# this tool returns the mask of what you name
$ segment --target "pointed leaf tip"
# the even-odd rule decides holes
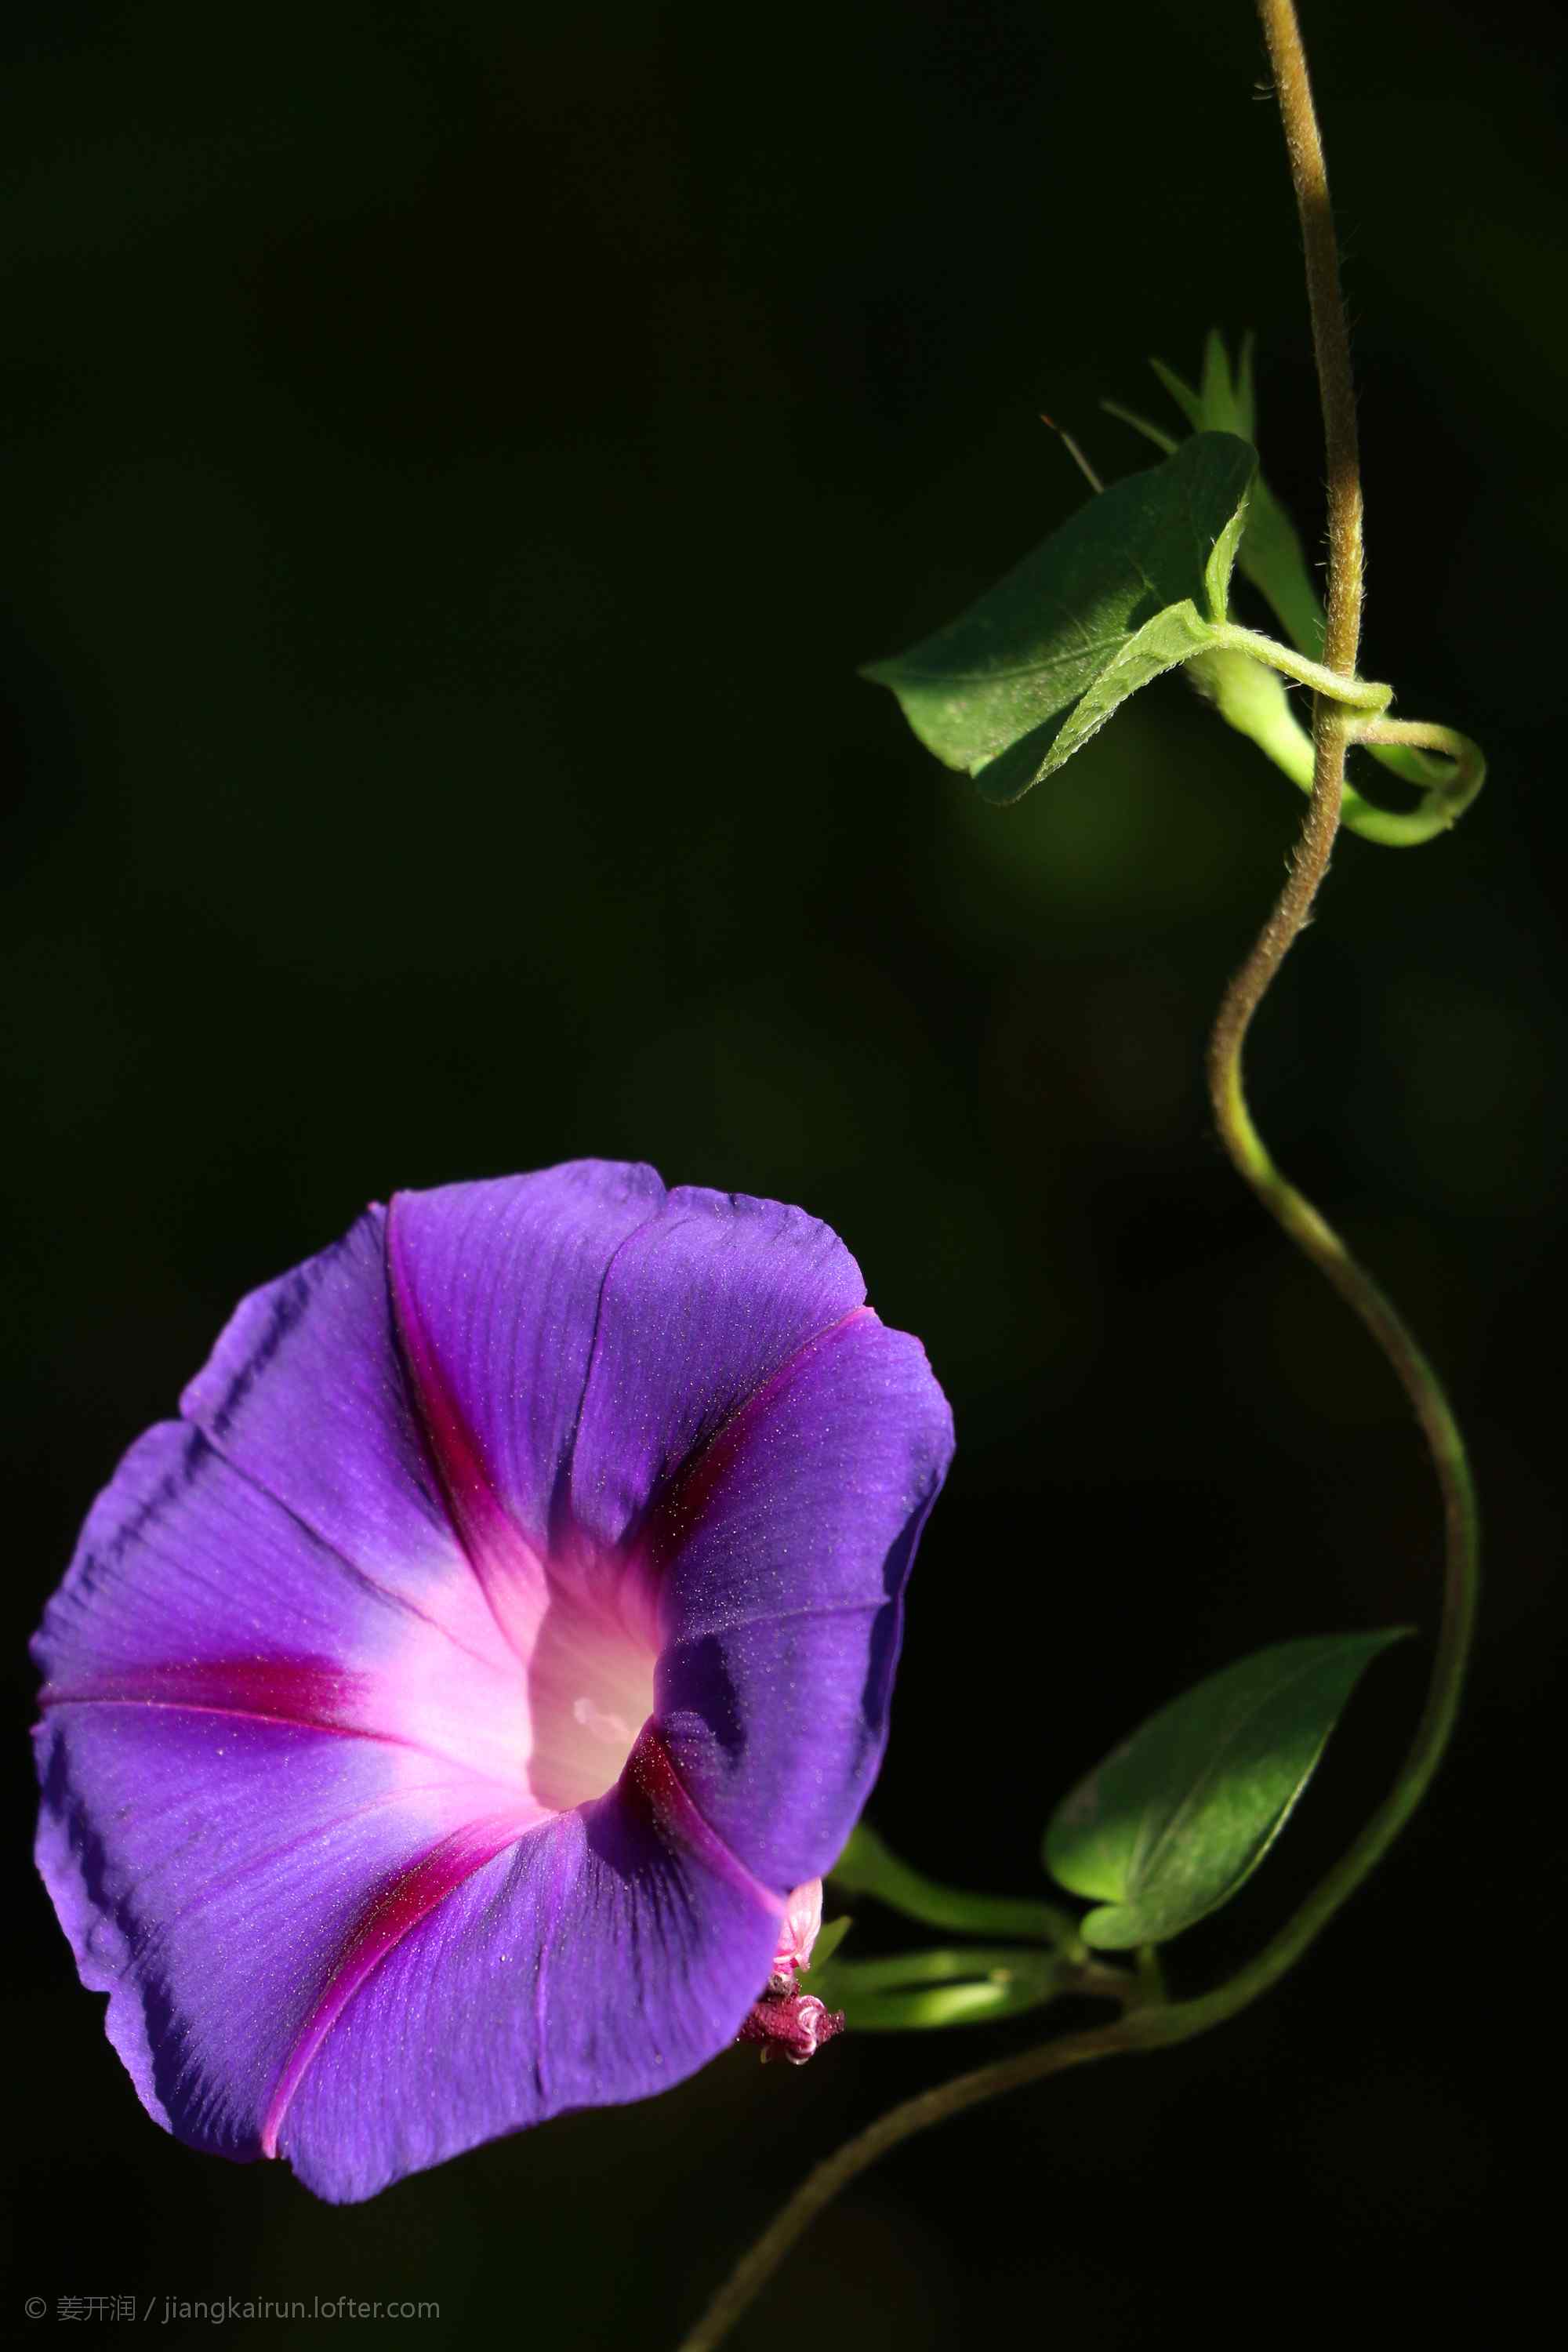
[[[1060,1885],[1101,1905],[1081,1922],[1084,1940],[1100,1948],[1121,1949],[1169,1940],[1229,1900],[1260,1863],[1306,1785],[1350,1694],[1370,1660],[1409,1631],[1402,1628],[1364,1634],[1317,1637],[1275,1645],[1226,1668],[1158,1712],[1064,1801],[1053,1817],[1043,1842],[1046,1866]]]

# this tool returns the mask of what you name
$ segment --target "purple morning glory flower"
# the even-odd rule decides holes
[[[108,2032],[150,2113],[187,2143],[238,2160],[280,2154],[320,2195],[351,2200],[482,2141],[572,2108],[637,2099],[684,2078],[734,2039],[800,1943],[803,1893],[836,1858],[873,1781],[884,1744],[906,1573],[952,1450],[950,1414],[917,1341],[879,1323],[849,1254],[826,1226],[777,1203],[663,1184],[649,1169],[585,1161],[526,1177],[395,1195],[331,1248],[244,1300],[171,1422],[142,1437],[95,1505],[36,1645],[44,1672],[39,1864],[87,1985],[109,1994]]]

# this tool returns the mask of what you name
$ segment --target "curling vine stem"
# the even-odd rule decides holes
[[[1210,1091],[1221,1138],[1236,1167],[1281,1227],[1361,1318],[1403,1385],[1431,1453],[1445,1510],[1446,1567],[1442,1615],[1426,1704],[1396,1783],[1342,1856],[1273,1940],[1235,1977],[1207,1994],[1174,2002],[1162,1998],[1156,1982],[1127,1976],[1114,2020],[986,2064],[901,2103],[818,2165],[736,2266],[680,2351],[714,2352],[815,2217],[868,2168],[906,2139],[995,2096],[1101,2058],[1185,2041],[1235,2016],[1286,1974],[1370,1873],[1420,1802],[1441,1759],[1456,1715],[1478,1598],[1479,1528],[1473,1486],[1458,1427],[1433,1368],[1385,1296],[1314,1208],[1277,1170],[1250,1117],[1242,1083],[1242,1051],[1256,1010],[1309,917],[1338,832],[1348,741],[1392,723],[1357,721],[1342,702],[1320,694],[1314,710],[1315,773],[1308,812],[1281,898],[1221,1003],[1209,1052]],[[1275,80],[1301,226],[1328,458],[1329,553],[1324,667],[1353,680],[1360,636],[1363,592],[1363,507],[1352,368],[1326,171],[1294,0],[1258,0]]]
[[[1247,654],[1295,681],[1313,687],[1320,698],[1325,696],[1360,715],[1381,716],[1394,698],[1391,687],[1364,680],[1314,662],[1294,649],[1261,633],[1227,623],[1212,624],[1205,646],[1216,652],[1234,651]]]

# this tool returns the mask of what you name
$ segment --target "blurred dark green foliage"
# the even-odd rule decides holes
[[[1250,11],[890,0],[754,18],[701,4],[543,14],[485,0],[226,8],[21,2],[0,25],[7,293],[0,341],[7,1277],[16,1845],[25,1840],[23,1639],[119,1449],[171,1404],[238,1293],[323,1244],[387,1189],[604,1153],[806,1203],[847,1235],[885,1318],[920,1331],[957,1407],[962,1454],[917,1571],[892,1752],[875,1811],[901,1850],[942,1876],[1030,1895],[1040,1822],[1079,1771],[1177,1687],[1263,1642],[1423,1612],[1437,1552],[1431,1486],[1385,1372],[1221,1163],[1201,1098],[1204,1026],[1279,878],[1300,800],[1170,679],[1018,809],[994,811],[933,765],[856,669],[957,611],[1080,498],[1044,406],[1113,475],[1145,461],[1100,394],[1148,404],[1147,352],[1190,369],[1210,322],[1258,329],[1265,461],[1315,546],[1321,466],[1291,204]],[[1328,0],[1305,11],[1347,249],[1363,394],[1372,583],[1365,667],[1487,746],[1493,782],[1457,836],[1402,856],[1346,841],[1318,921],[1258,1026],[1253,1094],[1281,1160],[1381,1271],[1453,1380],[1489,1507],[1491,1576],[1474,1704],[1436,1801],[1378,1882],[1289,1987],[1214,2043],[1053,2085],[905,2153],[816,2231],[742,2345],[980,2346],[1016,2323],[1108,2351],[1161,2341],[1194,2243],[1226,2217],[1237,2343],[1284,2293],[1274,2343],[1360,2313],[1414,2332],[1423,2294],[1521,2271],[1476,2219],[1510,2193],[1494,2000],[1471,1958],[1539,1856],[1499,1820],[1502,1796],[1559,1768],[1549,1580],[1561,1549],[1553,1279],[1564,1134],[1558,876],[1568,835],[1555,615],[1567,548],[1559,33],[1544,10]],[[801,2075],[738,2053],[656,2106],[574,2118],[335,2214],[275,2171],[232,2171],[181,2151],[142,2118],[46,1907],[14,1860],[11,2145],[21,2163],[16,2293],[434,2295],[446,2315],[420,2341],[663,2345],[768,2206],[832,2138],[981,2042],[843,2042]],[[1420,1666],[1411,1643],[1358,1701],[1278,1856],[1178,1965],[1216,1971],[1268,1927],[1358,1815],[1409,1722]]]

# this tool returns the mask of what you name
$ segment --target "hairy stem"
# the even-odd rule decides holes
[[[1304,240],[1307,278],[1328,460],[1329,559],[1323,667],[1348,679],[1354,677],[1360,636],[1363,583],[1363,506],[1352,376],[1334,227],[1322,149],[1293,0],[1259,0]],[[1284,889],[1249,958],[1229,985],[1215,1024],[1210,1053],[1210,1088],[1221,1133],[1233,1160],[1249,1181],[1259,1182],[1261,1149],[1247,1112],[1241,1081],[1241,1055],[1251,1021],[1286,954],[1307,923],[1338,832],[1344,789],[1347,717],[1342,706],[1320,695],[1315,705],[1313,793]]]
[[[1315,705],[1313,785],[1308,814],[1285,887],[1252,952],[1224,996],[1211,1043],[1209,1077],[1216,1124],[1231,1160],[1279,1224],[1359,1316],[1398,1378],[1426,1440],[1442,1498],[1445,1525],[1445,1580],[1442,1614],[1426,1706],[1395,1786],[1344,1855],[1274,1941],[1235,1979],[1205,2000],[1181,2005],[1196,2018],[1193,2031],[1235,2013],[1288,1969],[1375,1864],[1425,1795],[1453,1727],[1472,1632],[1479,1585],[1479,1521],[1473,1485],[1460,1432],[1436,1372],[1387,1297],[1311,1204],[1277,1169],[1251,1118],[1245,1095],[1241,1057],[1251,1020],[1287,953],[1307,922],[1338,830],[1349,741],[1398,742],[1446,753],[1457,763],[1454,793],[1472,797],[1484,772],[1474,747],[1450,730],[1420,723],[1354,717],[1341,700],[1320,693]],[[1328,457],[1330,508],[1325,667],[1353,679],[1360,636],[1363,592],[1363,509],[1350,354],[1326,172],[1293,0],[1258,0],[1277,85],[1302,229]]]
[[[1451,728],[1363,713],[1359,698],[1383,691],[1311,665],[1315,677],[1302,676],[1309,664],[1265,636],[1225,625],[1214,629],[1210,649],[1192,659],[1188,673],[1198,690],[1211,698],[1226,722],[1253,741],[1291,782],[1310,796],[1315,784],[1316,759],[1312,737],[1301,728],[1273,671],[1329,692],[1352,709],[1348,735],[1352,744],[1367,746],[1391,764],[1390,753],[1400,759],[1396,772],[1423,794],[1418,805],[1404,813],[1367,801],[1346,782],[1341,803],[1341,825],[1384,845],[1407,848],[1431,840],[1449,829],[1475,799],[1485,781],[1486,762],[1478,746]]]
[[[1393,699],[1392,688],[1317,663],[1268,635],[1227,622],[1213,624],[1205,642],[1215,651],[1242,653],[1299,683],[1313,687],[1319,695],[1360,714],[1380,715]]]
[[[1208,1068],[1218,1131],[1235,1165],[1285,1231],[1360,1316],[1403,1384],[1431,1452],[1445,1507],[1446,1569],[1442,1617],[1426,1703],[1396,1784],[1343,1856],[1271,1942],[1237,1975],[1207,1995],[1173,2003],[1163,1998],[1155,1971],[1125,1979],[1119,2018],[979,2068],[899,2105],[816,2167],[732,2273],[680,2352],[714,2352],[811,2221],[842,2189],[901,2142],[996,2096],[1100,2058],[1180,2042],[1226,2021],[1267,1990],[1295,1963],[1373,1868],[1421,1801],[1442,1756],[1457,1710],[1476,1605],[1479,1537],[1473,1490],[1459,1431],[1436,1373],[1391,1304],[1313,1207],[1275,1168],[1247,1110],[1242,1078],[1242,1051],[1255,1011],[1309,917],[1340,826],[1347,744],[1352,740],[1404,741],[1458,755],[1441,730],[1360,717],[1335,695],[1319,693],[1314,712],[1314,772],[1310,805],[1285,887],[1250,955],[1226,992],[1215,1026]],[[1363,508],[1350,352],[1326,173],[1294,0],[1258,0],[1274,72],[1301,226],[1329,464],[1329,562],[1324,668],[1354,681],[1363,599]]]
[[[1478,745],[1457,730],[1434,722],[1378,718],[1353,721],[1349,730],[1351,741],[1371,747],[1395,746],[1427,755],[1426,766],[1433,772],[1425,788],[1429,795],[1426,809],[1401,819],[1385,811],[1374,813],[1383,819],[1383,837],[1404,842],[1451,826],[1477,797],[1486,780],[1486,761]]]

